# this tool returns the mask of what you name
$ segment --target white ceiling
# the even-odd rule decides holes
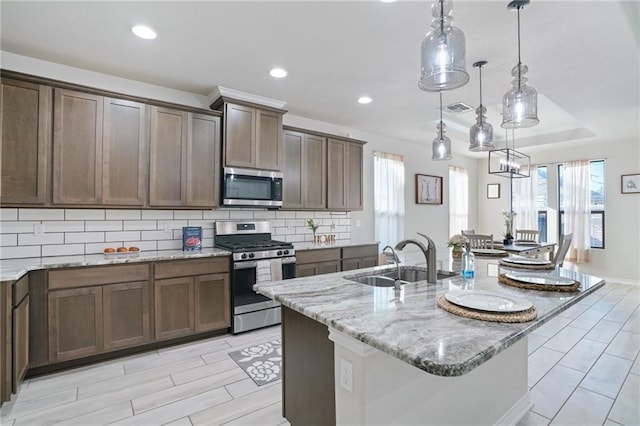
[[[435,136],[435,122],[438,116],[438,95],[417,89],[420,42],[431,26],[430,1],[287,1],[61,2],[1,1],[1,49],[5,51],[204,95],[218,85],[286,101],[286,110],[297,115],[428,145]],[[515,131],[516,147],[531,150],[547,148],[548,143],[577,144],[595,136],[611,140],[632,138],[640,140],[639,120],[640,106],[640,4],[636,1],[534,1],[521,11],[522,41],[522,62],[529,67],[529,82],[539,93],[539,126]],[[504,144],[505,132],[500,128],[502,95],[510,88],[510,70],[517,63],[516,13],[507,9],[507,1],[453,0],[455,24],[466,34],[467,69],[472,79],[465,87],[444,93],[444,104],[463,102],[475,108],[478,103],[478,73],[470,64],[482,58],[490,63],[483,70],[483,99],[499,145]],[[474,110],[457,115],[443,115],[456,153],[468,155],[468,127],[475,121]],[[131,26],[140,23],[152,26],[159,35],[155,41],[138,40],[130,31]],[[276,81],[267,74],[274,65],[288,69],[289,77]],[[359,105],[355,99],[366,94],[375,100],[369,105]]]

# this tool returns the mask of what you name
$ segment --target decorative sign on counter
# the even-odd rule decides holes
[[[183,251],[187,251],[200,250],[202,247],[202,227],[195,227],[183,227]]]

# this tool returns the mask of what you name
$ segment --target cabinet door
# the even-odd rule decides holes
[[[363,267],[361,264],[361,259],[357,258],[353,258],[351,259],[346,259],[342,260],[342,271],[347,271],[352,270],[359,269]]]
[[[267,111],[256,109],[256,167],[260,169],[281,170],[283,157],[282,124],[282,115],[278,113]]]
[[[304,204],[303,193],[303,182],[307,182],[303,178],[303,155],[304,133],[288,130],[284,132],[284,154],[285,158],[282,171],[283,173],[283,206],[286,208],[302,208]]]
[[[373,256],[369,257],[365,257],[361,259],[361,267],[364,268],[372,267],[377,266],[378,262],[378,257],[376,256]]]
[[[189,130],[187,148],[186,184],[187,193],[186,206],[214,207],[219,205],[220,153],[219,137],[220,131],[220,118],[203,114],[197,114],[189,113]]]
[[[26,374],[29,363],[29,296],[27,295],[13,310],[13,374],[12,387],[13,393],[17,393],[18,384],[22,381]]]
[[[229,274],[212,274],[194,277],[195,293],[195,332],[224,329],[230,326],[230,297]]]
[[[303,150],[303,182],[304,208],[325,209],[327,206],[326,202],[327,184],[327,167],[326,138],[314,135],[306,135]]]
[[[192,276],[158,280],[155,281],[154,297],[155,303],[155,335],[157,340],[173,338],[188,335],[194,333],[194,284]]]
[[[150,301],[150,285],[149,281],[127,283],[107,285],[103,287],[103,297],[104,349],[109,350],[146,343],[152,340],[151,332]]]
[[[48,294],[49,362],[55,362],[92,355],[101,352],[103,348],[102,299],[102,289],[98,287],[92,287],[67,290],[52,291]]]
[[[147,169],[147,148],[148,144],[146,114],[146,106],[140,103],[111,98],[104,98],[104,126],[103,143],[102,204],[109,205],[121,205],[144,206]]]
[[[0,202],[4,204],[10,203],[41,204],[46,203],[47,180],[49,164],[49,153],[51,137],[51,101],[52,91],[49,87],[2,78],[1,89],[1,130],[0,137],[1,155]]]
[[[296,264],[296,278],[298,278],[318,275],[318,265],[317,263],[313,263],[311,264]]]
[[[351,210],[363,210],[363,186],[362,182],[363,166],[363,146],[360,144],[348,142],[350,143],[346,143],[346,166],[345,170],[346,176],[347,208]]]
[[[318,274],[326,274],[330,273],[339,272],[340,270],[340,261],[337,260],[335,261],[322,262],[318,264]]]
[[[346,209],[347,205],[347,193],[345,185],[346,143],[343,141],[332,139],[328,139],[327,144],[327,206],[331,209]]]
[[[101,203],[102,197],[102,180],[103,98],[99,96],[67,90],[55,89],[53,152],[53,203],[58,204],[83,204],[96,205]]]
[[[255,153],[256,151],[256,143],[255,139],[256,131],[256,111],[254,108],[233,104],[226,104],[224,121],[225,123],[224,146],[225,156],[224,160],[225,166],[236,167],[255,167],[256,163]]]
[[[160,107],[151,107],[150,165],[149,198],[149,206],[182,206],[185,200],[186,184],[185,174],[186,170],[186,149],[188,117],[186,112]]]

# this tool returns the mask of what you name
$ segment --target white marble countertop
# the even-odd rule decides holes
[[[0,261],[0,281],[15,281],[30,271],[35,270],[87,266],[94,266],[154,261],[223,256],[228,256],[232,253],[228,251],[214,248],[204,248],[204,249],[193,251],[172,250],[154,251],[145,251],[134,254],[121,254],[117,253],[108,255],[102,254],[46,257],[36,258],[10,259]]]
[[[385,266],[255,285],[255,290],[306,316],[434,375],[447,376],[458,376],[466,373],[494,356],[604,284],[603,279],[558,268],[550,273],[578,280],[582,283],[580,290],[574,293],[565,293],[519,289],[498,283],[499,259],[476,259],[476,279],[466,281],[459,276],[432,284],[422,281],[403,285],[402,290],[369,286],[347,279],[353,276],[368,275],[395,268],[395,266]],[[511,324],[487,322],[465,318],[448,313],[437,306],[437,298],[449,290],[474,289],[489,290],[527,299],[536,306],[538,315],[536,320],[526,323]],[[448,257],[449,251],[440,248],[439,268],[458,271],[460,262],[453,261]],[[401,255],[404,259],[402,265],[426,264],[421,253],[409,252]]]

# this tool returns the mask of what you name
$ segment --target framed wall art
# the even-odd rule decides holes
[[[623,194],[632,193],[640,193],[640,174],[633,174],[629,175],[621,175],[621,191]]]
[[[420,174],[415,174],[416,194],[416,204],[442,204],[442,177]]]
[[[500,198],[500,184],[498,183],[496,184],[487,184],[487,198],[490,199],[496,199]]]

